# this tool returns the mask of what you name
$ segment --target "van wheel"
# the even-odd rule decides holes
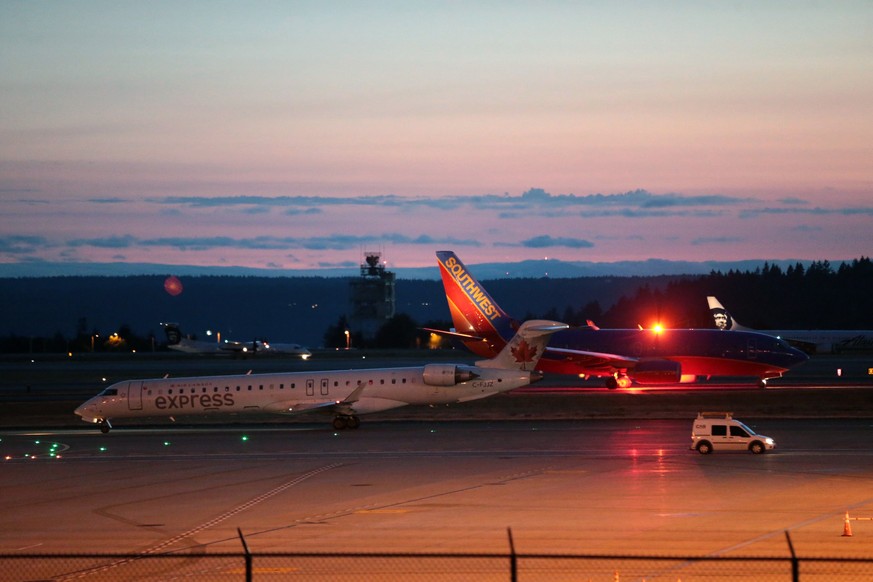
[[[710,454],[712,451],[712,445],[707,441],[701,441],[697,447],[697,451],[701,454]]]
[[[755,441],[750,444],[749,449],[753,454],[760,454],[764,452],[766,447],[759,441]]]

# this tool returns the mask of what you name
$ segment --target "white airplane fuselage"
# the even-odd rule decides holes
[[[250,356],[261,355],[285,355],[298,356],[306,360],[311,356],[311,352],[298,344],[291,344],[287,343],[275,344],[259,341],[248,343],[228,341],[221,343],[183,339],[175,344],[168,345],[169,349],[190,354],[209,354]]]
[[[376,412],[408,405],[448,404],[478,399],[526,385],[540,378],[537,372],[448,364],[431,364],[418,367],[267,374],[191,377],[127,380],[113,384],[74,410],[84,421],[99,423],[112,419],[238,413],[294,414],[318,409],[352,415]]]

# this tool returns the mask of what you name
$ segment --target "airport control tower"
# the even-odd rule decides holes
[[[361,334],[366,338],[373,338],[378,330],[386,321],[395,315],[395,273],[387,271],[381,261],[381,252],[366,252],[364,260],[360,266],[360,278],[350,280],[350,313],[349,324],[353,331]]]

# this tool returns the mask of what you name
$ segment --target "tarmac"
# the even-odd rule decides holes
[[[107,436],[77,420],[70,409],[93,390],[82,377],[110,369],[106,382],[129,372],[124,363],[102,362],[76,366],[81,377],[57,362],[39,366],[46,374],[22,393],[7,375],[1,441],[4,510],[0,518],[0,554],[78,552],[173,553],[190,557],[240,551],[240,531],[252,552],[506,552],[510,529],[518,553],[722,557],[789,557],[788,536],[798,557],[868,558],[873,555],[873,522],[855,521],[853,536],[844,536],[845,516],[873,517],[873,385],[865,382],[865,357],[823,360],[789,383],[762,390],[729,383],[707,390],[685,388],[614,393],[587,382],[559,382],[461,405],[436,409],[408,407],[365,417],[359,430],[334,431],[321,419],[252,422],[252,418],[198,419],[199,424],[153,419],[137,424],[119,424]],[[700,410],[732,410],[738,418],[777,441],[777,449],[764,454],[732,453],[701,455],[690,449],[691,419]],[[650,571],[647,580],[714,579],[712,572],[701,575],[692,561],[672,560],[668,569]],[[731,569],[725,579],[784,579]],[[186,562],[193,579],[207,579],[206,562]],[[840,580],[832,569],[815,578],[808,573],[803,579]],[[190,362],[183,366],[229,367],[241,364]],[[165,360],[148,362],[151,371],[167,367]],[[464,574],[444,579],[492,579]],[[127,576],[119,564],[109,575]],[[859,576],[873,578],[873,564]],[[14,369],[28,362],[4,363]]]

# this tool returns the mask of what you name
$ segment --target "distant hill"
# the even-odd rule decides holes
[[[0,278],[0,336],[8,346],[37,341],[64,349],[65,342],[99,333],[102,337],[127,328],[135,339],[153,337],[163,344],[161,322],[178,322],[184,331],[205,338],[205,330],[220,331],[224,339],[294,342],[320,348],[326,331],[349,313],[349,283],[358,276],[350,277],[313,277],[185,275],[175,271],[182,283],[182,294],[170,295],[164,288],[167,273],[130,276],[69,276]],[[873,321],[873,261],[865,257],[837,265],[822,260],[805,267],[798,262],[784,269],[776,264],[693,275],[623,276],[557,276],[569,264],[556,261],[469,266],[501,307],[516,318],[543,317],[580,325],[590,318],[604,327],[634,327],[655,317],[678,327],[710,327],[712,323],[704,297],[715,294],[749,325],[761,329],[872,329]],[[452,325],[441,282],[435,278],[397,277],[396,286],[396,310],[420,325]]]
[[[8,278],[0,279],[0,336],[50,337],[57,334],[74,338],[78,332],[109,334],[126,325],[140,336],[154,335],[159,342],[165,341],[160,322],[178,322],[184,333],[193,333],[204,339],[205,330],[220,331],[223,338],[241,340],[264,338],[277,342],[297,342],[312,347],[321,347],[325,330],[349,312],[349,277],[180,276],[184,290],[177,296],[171,296],[164,289],[165,274],[160,275]],[[637,278],[615,277],[568,279],[535,278],[488,280],[488,290],[509,313],[521,318],[533,312],[538,315],[553,309],[561,313],[568,306],[578,309],[592,301],[598,301],[606,308],[644,283],[662,288],[671,278]],[[441,282],[437,280],[397,278],[396,287],[396,312],[406,314],[421,325],[431,321],[450,321],[450,316]]]
[[[472,263],[464,256],[465,261],[479,279],[516,278],[536,278],[540,277],[563,278],[612,276],[644,276],[708,274],[713,271],[727,272],[732,270],[753,271],[765,264],[776,265],[783,269],[798,263],[808,266],[812,261],[755,259],[736,261],[711,261],[697,262],[651,259],[644,261],[599,262],[581,261],[563,261],[554,259],[499,263]],[[0,278],[75,276],[133,276],[144,275],[227,276],[282,277],[357,277],[359,266],[351,262],[343,268],[289,270],[285,269],[264,269],[240,267],[210,267],[140,263],[67,263],[30,262],[0,264]],[[412,268],[388,268],[403,279],[439,279],[435,258],[432,266]]]

